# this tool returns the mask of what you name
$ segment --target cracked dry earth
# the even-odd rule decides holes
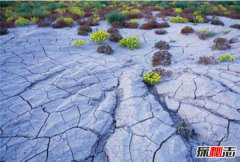
[[[234,62],[207,66],[197,64],[198,56],[211,55],[216,57],[226,51],[220,51],[212,50],[213,39],[220,36],[230,39],[240,35],[238,30],[227,27],[239,20],[224,19],[226,26],[215,26],[207,24],[189,25],[196,29],[208,28],[220,33],[216,37],[201,41],[195,34],[187,35],[182,35],[179,30],[187,24],[171,24],[171,28],[167,28],[168,34],[160,36],[155,34],[153,30],[126,29],[120,29],[122,36],[139,35],[143,46],[136,50],[128,50],[120,47],[116,44],[110,43],[114,50],[114,55],[107,55],[95,53],[97,46],[90,42],[85,47],[77,48],[71,46],[71,41],[77,38],[88,39],[83,36],[77,36],[77,27],[60,29],[44,28],[39,28],[35,26],[16,28],[10,29],[11,33],[0,38],[1,47],[0,68],[1,72],[0,93],[0,161],[11,162],[147,162],[233,161],[240,161],[240,65],[239,58]],[[166,68],[174,72],[170,78],[163,78],[159,84],[153,87],[147,87],[142,81],[142,73],[152,69],[151,60],[153,53],[157,51],[154,47],[154,43],[160,39],[171,43],[169,51],[173,56],[172,64]],[[221,159],[195,159],[195,153],[197,145],[211,145],[238,146],[237,157],[231,160]],[[176,128],[180,120],[187,122],[196,133],[189,140],[177,133]],[[232,44],[232,48],[227,51],[240,56],[240,42]],[[103,21],[97,28],[106,28],[110,27]],[[223,33],[230,28],[231,32]]]

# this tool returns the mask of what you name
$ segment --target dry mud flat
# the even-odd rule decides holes
[[[230,28],[229,26],[240,21],[221,17],[226,26],[216,26],[208,24],[170,24],[166,35],[156,35],[153,30],[127,29],[119,29],[123,36],[137,35],[141,40],[141,48],[134,50],[125,49],[113,43],[109,42],[114,50],[113,56],[96,53],[96,44],[90,42],[85,46],[80,48],[72,47],[71,43],[73,39],[79,38],[87,40],[89,37],[77,36],[77,27],[60,29],[44,28],[39,28],[35,26],[16,28],[11,29],[9,34],[0,38],[0,67],[1,72],[0,91],[0,161],[13,162],[25,161],[30,162],[69,162],[73,161],[80,162],[155,162],[226,161],[240,161],[240,153],[240,42],[233,43],[230,49],[223,51],[213,50],[211,47],[215,38],[222,37],[229,39],[240,36],[239,30]],[[172,64],[166,67],[173,72],[172,76],[161,80],[160,84],[153,87],[147,87],[142,80],[142,73],[152,69],[151,61],[153,53],[157,51],[154,47],[154,43],[162,39],[170,44],[169,51],[172,55]],[[236,146],[238,150],[235,158],[230,160],[222,159],[195,159],[195,153],[197,145],[213,145]],[[211,65],[201,65],[196,62],[200,56],[210,55],[215,57],[227,52],[232,53],[238,58],[234,62]],[[219,33],[215,37],[205,40],[201,40],[194,34],[184,35],[179,32],[186,25],[191,26],[195,29],[209,29]],[[188,128],[195,131],[189,138],[176,130],[183,119],[188,124]],[[95,28],[107,29],[109,26],[104,22]]]

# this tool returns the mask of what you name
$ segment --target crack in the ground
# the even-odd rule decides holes
[[[176,133],[175,132],[173,133],[161,142],[158,148],[154,151],[152,159],[152,162],[155,162],[156,155],[158,151],[162,148],[163,144],[167,142],[170,138],[174,136]]]
[[[61,69],[61,70],[56,71],[52,73],[51,73],[45,77],[39,79],[33,82],[32,82],[22,90],[16,94],[12,95],[13,96],[8,96],[8,98],[6,99],[0,100],[0,102],[7,100],[14,97],[19,96],[36,85],[42,82],[52,78],[58,75],[59,74],[60,74],[65,71],[65,69]]]
[[[169,108],[168,107],[166,103],[165,98],[164,96],[158,94],[156,87],[148,87],[149,91],[154,97],[156,101],[160,104],[164,111],[166,111],[168,113],[174,124],[173,127],[175,127],[177,130],[177,127],[180,123],[184,121],[177,113],[177,112],[172,110]],[[190,137],[193,139],[185,139],[187,138],[181,135],[182,134],[177,133],[178,136],[179,134],[181,138],[185,144],[189,151],[189,154],[191,161],[194,161],[192,149],[193,149],[193,144],[191,143],[199,143],[195,137]],[[193,135],[196,136],[196,134]],[[161,148],[160,146],[159,150]],[[176,132],[175,133],[176,135]]]
[[[104,148],[108,139],[109,139],[112,134],[114,134],[116,127],[116,121],[115,117],[117,108],[118,108],[120,103],[119,102],[119,96],[118,91],[119,81],[118,84],[115,90],[116,98],[116,102],[113,108],[111,113],[112,119],[113,120],[111,124],[110,128],[108,128],[108,131],[101,135],[98,135],[98,139],[92,147],[90,155],[79,161],[83,162],[87,162],[89,159],[92,162],[93,162],[96,156],[101,153],[104,153],[105,157],[105,159],[108,159],[107,154],[105,152]]]

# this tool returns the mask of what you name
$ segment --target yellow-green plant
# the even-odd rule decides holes
[[[62,14],[66,12],[66,8],[59,8],[54,11],[60,14]]]
[[[199,30],[196,32],[199,38],[204,40],[208,38],[214,37],[217,33],[212,31],[210,31],[207,29],[202,29],[200,30]]]
[[[78,47],[82,46],[86,44],[86,41],[85,40],[77,39],[79,40],[74,40],[72,43],[72,45]]]
[[[170,20],[170,22],[175,23],[187,23],[188,21],[188,19],[183,17],[177,16],[176,17],[172,17]]]
[[[20,26],[24,26],[30,24],[30,21],[27,19],[23,17],[20,17],[15,20],[15,25]]]
[[[204,18],[200,15],[196,15],[195,19],[195,23],[203,23],[204,22]]]
[[[140,47],[140,42],[138,38],[133,36],[125,38],[124,38],[119,41],[120,46],[126,47],[132,50]]]
[[[223,62],[230,62],[235,61],[236,57],[233,55],[229,53],[225,53],[227,54],[224,54],[218,57],[218,61]]]
[[[74,20],[70,17],[60,17],[58,18],[57,18],[56,22],[62,22],[68,26],[71,26],[73,24]]]
[[[151,71],[153,72],[148,72],[144,74],[143,79],[144,82],[149,85],[154,85],[160,82],[161,76],[160,77],[159,73],[155,72]]]
[[[199,11],[194,11],[193,14],[195,16],[203,14]]]
[[[7,8],[6,10],[5,8],[5,13],[4,13],[6,17],[13,17],[14,16],[15,18],[16,14],[13,10],[12,8]]]
[[[64,19],[63,17],[63,21],[68,25],[72,25],[74,21],[73,19],[69,17],[65,17]]]
[[[180,8],[175,8],[175,12],[178,14],[181,14],[182,13],[182,9]]]
[[[31,23],[36,24],[39,20],[40,19],[36,17],[32,17],[31,19]]]
[[[94,14],[92,17],[92,22],[95,23],[99,22],[100,18],[97,14]]]
[[[141,14],[141,10],[137,9],[130,9],[126,10],[123,10],[121,13],[126,16],[132,16]]]
[[[79,7],[70,7],[67,9],[69,13],[80,16],[84,16],[84,11]]]
[[[131,19],[127,22],[132,23],[138,23],[138,20],[136,19]]]
[[[141,14],[141,10],[137,9],[131,9],[129,12],[130,16],[132,14],[136,15],[134,14]]]
[[[8,17],[6,20],[6,22],[11,22],[15,20],[15,17]]]
[[[95,42],[97,43],[101,43],[107,40],[109,37],[110,36],[109,33],[103,30],[99,30],[90,34],[90,39]]]

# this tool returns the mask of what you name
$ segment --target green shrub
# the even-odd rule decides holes
[[[138,23],[138,19],[131,19],[127,22],[132,23]]]
[[[108,14],[106,16],[107,21],[111,24],[115,23],[119,23],[120,24],[124,22],[125,18],[125,16],[121,13],[116,11],[112,11],[114,12],[111,12]]]
[[[160,77],[159,73],[155,72],[148,72],[144,74],[143,79],[144,82],[149,85],[154,85],[160,82],[161,76]]]
[[[54,28],[58,28],[69,27],[73,25],[74,21],[72,18],[68,17],[59,17],[52,23],[52,27]]]
[[[32,11],[32,15],[30,16],[39,17],[43,17],[47,16],[50,12],[44,7],[37,7],[39,8],[34,8]]]
[[[191,4],[192,6],[191,2],[181,1],[175,1],[177,2],[173,2],[173,5],[178,8],[186,8],[190,7]]]
[[[133,49],[139,48],[140,46],[140,42],[138,38],[136,37],[126,37],[128,38],[124,38],[119,41],[119,44],[124,47],[126,47],[132,50]]]
[[[177,17],[172,17],[170,20],[170,22],[175,23],[186,23],[189,21],[187,20],[189,19],[178,16],[175,16]]]
[[[25,16],[23,17],[27,16],[31,16],[32,6],[32,4],[28,2],[21,2],[23,3],[18,3],[20,4],[16,6],[16,12],[17,12],[19,16]]]
[[[207,29],[202,29],[204,30],[199,30],[196,32],[199,38],[203,40],[213,37],[218,33],[211,31],[210,31]]]
[[[66,25],[71,26],[73,24],[74,20],[72,18],[68,17],[61,17],[56,20],[60,20],[63,21]]]
[[[2,7],[6,7],[14,5],[16,2],[12,1],[0,1],[0,6]]]
[[[109,33],[103,30],[99,30],[99,31],[94,32],[90,34],[90,39],[95,42],[97,43],[101,43],[108,39],[109,37]]]
[[[180,8],[175,8],[175,12],[178,14],[181,14],[182,13],[182,9]]]
[[[218,57],[218,60],[221,62],[231,62],[235,60],[237,58],[235,56],[229,53],[225,53],[227,54],[224,54]]]
[[[48,10],[54,10],[58,8],[63,8],[65,6],[63,2],[48,2],[46,7],[47,7]]]
[[[6,9],[5,10],[4,15],[5,19],[14,18],[14,20],[17,16],[17,14],[18,13],[14,12],[12,8],[8,8]]]
[[[72,14],[79,16],[84,16],[84,11],[79,7],[70,7],[67,9],[69,13],[70,12]]]
[[[72,45],[78,47],[82,46],[86,44],[86,41],[85,40],[77,39],[79,40],[74,40],[72,43]]]
[[[31,21],[32,24],[36,24],[39,20],[40,19],[36,17],[32,17],[31,20]]]
[[[203,23],[204,22],[204,18],[200,15],[196,15],[195,18],[194,23]]]
[[[141,15],[142,11],[138,9],[133,9],[135,8],[121,11],[121,13],[125,16],[129,17],[130,18],[137,18],[141,17]]]
[[[24,26],[30,24],[30,21],[27,19],[23,17],[20,17],[15,20],[15,25],[18,26]]]

